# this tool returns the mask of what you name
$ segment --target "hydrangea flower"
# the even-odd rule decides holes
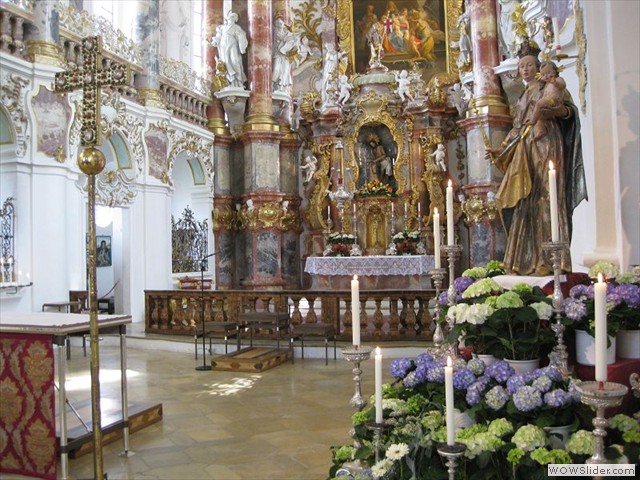
[[[469,299],[476,298],[493,293],[503,292],[505,290],[500,285],[491,278],[484,278],[479,280],[467,288],[462,295],[462,299]]]
[[[421,420],[421,424],[425,429],[430,430],[435,430],[443,426],[443,417],[439,410],[430,410],[427,414],[423,416]]]
[[[494,452],[504,445],[504,441],[488,432],[481,432],[468,439],[462,440],[460,441],[466,445],[465,457],[472,459],[484,452]]]
[[[552,306],[545,302],[537,302],[530,305],[536,312],[539,319],[545,320],[549,320],[552,316],[554,312]]]
[[[515,372],[515,371],[506,361],[502,360],[496,360],[492,365],[488,366],[485,370],[485,375],[496,380],[499,383],[503,383],[507,381]]]
[[[585,430],[579,430],[571,435],[566,444],[567,451],[574,454],[591,455],[595,452],[595,443],[596,445],[595,437],[592,432]]]
[[[465,399],[468,404],[472,406],[479,404],[481,400],[481,395],[482,391],[479,387],[478,382],[473,383],[467,390],[466,394]]]
[[[344,445],[334,452],[334,457],[336,461],[343,462],[349,461],[353,460],[355,455],[356,451],[355,447],[348,445]]]
[[[589,270],[588,275],[592,278],[597,278],[599,272],[607,279],[612,279],[618,276],[619,270],[617,266],[610,262],[601,260],[596,262]]]
[[[608,424],[609,428],[618,430],[622,432],[633,431],[640,431],[640,422],[629,416],[624,414],[618,414],[608,419]]]
[[[471,285],[474,283],[474,279],[470,277],[461,276],[463,277],[459,277],[454,280],[454,284],[458,293],[461,294]]]
[[[508,291],[503,293],[497,298],[496,303],[496,309],[509,308],[519,308],[524,306],[524,302],[518,293],[512,291]]]
[[[545,375],[542,375],[533,381],[532,386],[534,388],[540,392],[543,393],[547,392],[551,389],[552,385],[552,381]]]
[[[634,274],[634,271],[630,271],[628,272],[622,273],[617,276],[615,280],[616,283],[620,285],[625,284],[629,284],[636,283],[640,282],[640,278],[638,275]]]
[[[394,444],[390,445],[386,452],[385,456],[391,461],[400,460],[409,453],[409,448],[407,444],[403,443]]]
[[[501,409],[509,400],[509,395],[503,386],[495,386],[489,390],[485,396],[485,402],[492,410],[497,411]]]
[[[414,358],[414,362],[417,366],[424,364],[433,363],[434,359],[432,355],[428,353],[423,353]]]
[[[544,401],[545,405],[556,408],[562,407],[574,402],[574,399],[570,393],[564,390],[560,389],[555,389],[544,394]]]
[[[488,432],[498,437],[501,437],[506,434],[513,432],[513,426],[511,422],[505,418],[499,418],[494,420],[489,424],[488,428]]]
[[[466,390],[469,386],[475,382],[476,377],[470,369],[465,367],[453,371],[453,383],[454,389],[459,390]]]
[[[467,364],[467,368],[469,368],[474,375],[478,376],[483,374],[485,369],[485,365],[483,361],[476,357],[473,357]]]
[[[539,426],[527,424],[519,428],[513,436],[512,441],[516,446],[519,449],[525,452],[529,452],[534,450],[539,447],[545,447],[547,439],[544,432]]]
[[[533,293],[533,289],[529,284],[522,282],[516,284],[511,287],[511,291],[516,293],[521,294],[529,295]]]
[[[550,379],[555,382],[559,382],[563,380],[562,372],[556,367],[550,365],[539,370]]]
[[[634,308],[640,307],[640,286],[632,284],[623,284],[616,287],[616,292],[619,296],[626,304],[628,306]]]
[[[398,359],[392,361],[390,367],[390,372],[393,377],[397,379],[403,379],[408,372],[413,366],[413,362],[408,358],[402,358]]]
[[[487,318],[494,313],[494,308],[487,304],[476,304],[470,305],[468,309],[465,310],[461,318],[464,322],[476,325],[480,325],[484,324]]]
[[[426,374],[427,380],[431,382],[444,383],[444,366],[434,365],[427,369]]]
[[[486,277],[486,273],[487,273],[486,269],[483,267],[474,267],[467,269],[462,273],[462,277],[467,277],[473,279],[481,279]]]
[[[542,465],[555,464],[568,464],[573,463],[571,456],[565,451],[557,449],[552,450],[548,450],[545,448],[539,448],[530,453],[530,455],[533,460]]]
[[[513,396],[513,401],[517,409],[523,412],[527,412],[533,410],[538,407],[542,406],[543,403],[541,393],[536,388],[526,385],[520,388]]]
[[[523,375],[517,373],[508,378],[506,386],[508,393],[513,394],[520,388],[526,385]]]
[[[569,291],[569,296],[576,299],[587,298],[588,296],[587,291],[588,293],[588,287],[585,285],[580,284],[573,286]]]
[[[586,305],[581,301],[571,297],[563,300],[563,309],[565,314],[567,318],[578,321],[583,319],[587,313]]]
[[[507,461],[513,465],[517,465],[525,454],[521,449],[515,448],[509,451],[507,455]]]

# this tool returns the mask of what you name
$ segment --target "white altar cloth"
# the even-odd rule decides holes
[[[346,275],[373,276],[387,276],[400,275],[404,276],[417,275],[425,275],[434,268],[435,263],[433,255],[401,255],[395,256],[329,257],[310,257],[306,258],[305,272],[310,274],[332,276]]]
[[[33,313],[4,313],[0,318],[0,332],[7,333],[22,333],[37,334],[64,335],[84,332],[89,333],[90,327],[90,314],[72,314],[61,312],[35,312]],[[132,322],[131,315],[98,315],[98,322],[99,328],[124,325]]]

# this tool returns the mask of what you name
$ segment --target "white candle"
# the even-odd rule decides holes
[[[606,303],[607,284],[603,280],[602,274],[598,273],[598,281],[594,286],[595,316],[595,342],[596,346],[595,353],[595,377],[596,381],[607,382],[607,319]]]
[[[455,442],[455,431],[454,408],[454,399],[453,376],[452,358],[448,356],[447,359],[447,364],[444,368],[445,376],[445,391],[446,413],[447,443],[449,446],[453,446]]]
[[[421,207],[420,203],[417,204],[418,220],[418,231],[422,230],[421,229]]]
[[[353,207],[353,217],[355,220],[356,216],[356,205],[354,202]]]
[[[391,215],[393,221],[394,213],[394,203],[391,203]]]
[[[352,321],[353,343],[354,347],[359,347],[360,343],[360,312],[359,289],[359,283],[357,275],[354,275],[351,284],[351,292],[352,314]]]
[[[561,49],[560,38],[559,26],[557,17],[553,17],[552,20],[552,26],[554,38],[554,48],[559,51]]]
[[[551,238],[552,242],[559,242],[559,236],[558,215],[557,198],[556,173],[553,162],[549,161],[549,168],[548,176],[549,180],[549,195],[550,207],[551,229]]]
[[[375,360],[375,421],[378,425],[383,423],[382,393],[382,356],[380,347],[376,347]]]
[[[404,206],[404,216],[406,219],[407,215],[407,204],[405,201]]]
[[[455,244],[453,212],[453,194],[452,183],[449,179],[448,184],[446,191],[446,204],[447,232],[448,236],[447,239],[450,246]]]
[[[328,206],[327,209],[327,221],[331,220],[330,219],[330,206]]]
[[[434,254],[435,268],[441,268],[440,247],[440,216],[437,208],[434,208],[433,223],[434,250]]]

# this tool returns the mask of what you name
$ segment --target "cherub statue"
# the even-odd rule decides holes
[[[351,95],[350,92],[353,87],[349,82],[348,78],[345,74],[339,76],[339,91],[338,104],[344,105],[349,99]]]
[[[435,163],[441,168],[443,172],[447,171],[445,160],[446,154],[444,144],[438,144],[436,149],[430,156],[434,157]]]
[[[318,162],[316,157],[312,155],[307,155],[305,158],[303,163],[300,168],[305,171],[305,178],[303,184],[306,185],[310,182],[314,175],[316,171],[317,167],[317,162]]]
[[[398,85],[396,92],[400,98],[403,103],[407,98],[412,101],[414,97],[410,90],[410,78],[407,70],[403,70],[395,73],[395,78]]]
[[[545,120],[542,116],[542,110],[546,107],[556,107],[563,104],[564,100],[564,92],[566,88],[566,83],[559,75],[559,68],[551,61],[546,61],[541,64],[539,71],[539,76],[545,83],[541,97],[536,103],[533,115],[530,121],[533,125],[534,139],[537,140],[544,136],[547,132],[545,124]]]
[[[455,83],[454,85],[448,88],[448,102],[449,106],[455,107],[457,110],[459,115],[462,116],[467,109],[470,101],[473,95],[472,91],[466,85],[459,83]]]
[[[253,212],[254,208],[253,200],[251,199],[247,199],[246,203],[248,212]]]

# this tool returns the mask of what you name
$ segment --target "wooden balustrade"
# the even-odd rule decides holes
[[[205,321],[237,321],[239,313],[268,311],[273,312],[290,312],[292,326],[310,323],[322,323],[335,325],[340,340],[350,341],[352,333],[351,293],[347,291],[319,291],[315,290],[275,291],[260,291],[230,290],[218,291],[204,290],[204,311]],[[360,291],[360,315],[361,335],[364,340],[386,341],[395,340],[429,340],[432,336],[432,318],[427,305],[434,295],[434,290],[416,291],[396,290]],[[152,333],[183,335],[192,335],[195,328],[202,320],[201,297],[202,293],[198,290],[146,290],[145,295],[145,332]]]

